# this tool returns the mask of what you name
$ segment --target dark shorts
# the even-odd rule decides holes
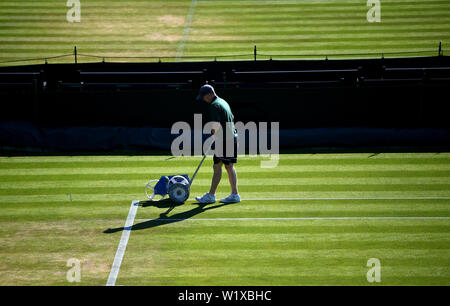
[[[226,165],[230,164],[231,163],[237,163],[237,158],[238,144],[236,136],[234,139],[234,152],[233,156],[226,156],[226,150],[224,147],[224,154],[221,155],[224,157],[218,157],[214,154],[213,158],[214,164],[219,164],[217,163],[221,162]]]

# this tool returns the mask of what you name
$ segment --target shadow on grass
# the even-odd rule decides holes
[[[208,204],[194,203],[197,207],[187,211],[179,213],[169,216],[168,215],[174,208],[182,204],[176,204],[169,199],[162,200],[153,202],[149,201],[141,203],[142,207],[146,207],[151,206],[159,208],[169,208],[163,213],[161,213],[158,219],[153,219],[132,225],[130,230],[142,230],[173,223],[183,221],[193,217],[206,211],[219,208],[230,204],[232,203],[226,203],[212,206],[208,206]],[[114,233],[125,230],[125,227],[121,227],[119,228],[108,229],[103,232],[105,233]]]

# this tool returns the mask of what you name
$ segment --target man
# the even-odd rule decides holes
[[[234,118],[229,105],[226,101],[216,95],[214,88],[209,85],[203,85],[200,90],[196,100],[208,103],[212,122],[217,122],[213,127],[212,132],[216,137],[215,145],[216,153],[213,158],[214,163],[213,168],[213,175],[211,185],[209,192],[200,197],[195,197],[199,203],[210,204],[216,202],[215,192],[222,176],[222,165],[224,165],[227,172],[231,188],[231,194],[227,197],[219,201],[223,203],[237,203],[241,201],[237,187],[237,174],[234,165],[237,161],[237,132],[234,126]],[[223,135],[223,145],[218,147],[217,139],[218,135]],[[228,134],[228,141],[226,134]]]

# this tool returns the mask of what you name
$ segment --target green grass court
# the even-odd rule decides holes
[[[193,197],[208,191],[212,169],[212,157],[206,160],[193,185],[190,201],[164,215],[168,208],[144,205],[138,208],[116,284],[121,285],[412,285],[450,285],[450,153],[393,154],[302,154],[280,155],[279,167],[271,169],[260,168],[261,157],[241,156],[237,166],[242,203],[223,206],[217,204],[200,207],[193,201]],[[168,174],[192,174],[201,157],[138,156],[0,157],[0,285],[105,285],[122,235],[122,230],[104,233],[108,229],[124,227],[132,200],[145,200],[144,187],[148,180]],[[381,283],[368,283],[366,278],[368,258],[378,258],[381,263]],[[81,283],[68,283],[66,261],[74,257],[81,261]],[[217,197],[226,196],[230,189],[225,171]],[[154,221],[160,217],[170,218],[165,221]]]
[[[78,46],[79,62],[100,62],[102,58],[85,57],[81,54],[118,57],[174,57],[162,61],[189,60],[182,57],[197,57],[227,55],[246,55],[229,59],[252,59],[253,46],[257,45],[260,59],[268,59],[270,54],[275,59],[283,59],[298,55],[307,58],[336,58],[338,54],[379,53],[385,52],[385,56],[402,56],[398,52],[411,52],[406,55],[437,55],[439,40],[443,45],[445,55],[450,48],[450,0],[395,0],[381,1],[381,23],[369,23],[366,18],[368,9],[366,0],[282,0],[276,1],[256,0],[194,1],[190,0],[162,1],[128,1],[81,0],[81,23],[69,23],[66,19],[67,10],[66,1],[44,0],[28,0],[18,2],[0,1],[0,65],[45,63],[43,60],[22,62],[2,63],[6,61],[48,57],[73,53],[74,45]],[[106,58],[106,61],[156,61],[157,59]],[[73,55],[64,58],[48,59],[48,63],[74,62]]]

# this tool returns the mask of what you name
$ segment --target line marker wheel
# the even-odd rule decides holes
[[[159,195],[163,197],[158,200],[162,200],[168,193],[170,199],[177,203],[183,204],[189,197],[190,193],[190,188],[196,175],[205,159],[211,147],[204,153],[204,154],[202,159],[196,170],[190,180],[187,174],[177,175],[164,175],[158,180],[150,180],[147,184],[145,189],[145,193],[148,199],[152,201],[154,200],[155,195]]]
[[[182,204],[189,198],[190,191],[189,184],[190,183],[184,184],[181,182],[177,182],[170,185],[168,191],[169,196],[174,202]]]
[[[145,193],[148,199],[152,201],[156,201],[161,200],[166,196],[166,194],[162,195],[162,197],[156,200],[154,198],[156,194],[155,192],[155,188],[156,184],[160,181],[157,179],[153,180],[150,180],[147,184],[145,188]]]

